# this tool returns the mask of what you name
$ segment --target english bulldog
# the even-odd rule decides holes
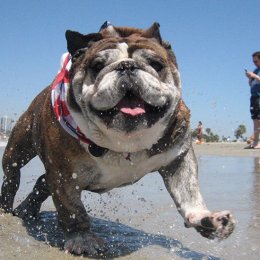
[[[159,24],[155,23],[147,30],[125,27],[116,27],[106,23],[99,32],[85,35],[72,31],[66,31],[68,54],[64,55],[61,69],[54,81],[34,99],[28,109],[20,118],[12,132],[3,156],[4,178],[1,191],[0,206],[6,212],[10,212],[24,219],[36,217],[44,200],[51,195],[58,213],[58,219],[65,236],[64,249],[70,253],[94,255],[105,249],[104,242],[90,231],[90,219],[81,200],[81,191],[86,190],[98,193],[106,192],[114,188],[135,183],[149,172],[158,171],[162,177],[166,187],[176,205],[178,211],[183,218],[186,227],[193,227],[204,237],[222,239],[228,237],[234,229],[235,221],[230,211],[211,212],[207,209],[199,189],[197,174],[197,163],[191,143],[190,113],[181,96],[181,82],[175,56],[169,43],[162,40],[159,29]],[[37,155],[42,160],[46,172],[38,179],[32,192],[17,208],[13,210],[13,201],[20,184],[20,169]]]

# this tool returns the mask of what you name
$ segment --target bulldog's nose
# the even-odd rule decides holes
[[[119,63],[116,69],[117,70],[121,72],[119,73],[126,74],[135,74],[138,67],[137,66],[134,62],[128,61],[123,61]]]

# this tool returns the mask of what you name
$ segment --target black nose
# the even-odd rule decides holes
[[[135,74],[138,67],[137,66],[134,62],[128,61],[123,61],[119,63],[116,69],[118,71],[123,74]]]

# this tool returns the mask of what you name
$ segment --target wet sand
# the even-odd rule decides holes
[[[131,186],[114,190],[102,196],[85,191],[82,196],[83,201],[92,218],[92,230],[106,241],[108,245],[108,250],[104,256],[98,258],[119,259],[251,259],[259,259],[260,251],[260,150],[247,150],[243,149],[246,145],[242,143],[226,143],[224,144],[210,144],[194,145],[199,164],[199,177],[202,193],[209,208],[213,210],[229,209],[233,211],[238,223],[236,229],[230,238],[221,242],[204,239],[192,229],[186,229],[183,225],[183,221],[177,212],[174,204],[166,190],[158,173],[150,173],[137,183]],[[0,212],[0,259],[78,259],[79,257],[66,254],[62,251],[63,238],[62,231],[58,228],[55,210],[52,202],[49,198],[43,206],[40,219],[29,223],[23,223],[20,219]],[[20,189],[16,199],[17,205],[31,189],[37,177],[44,171],[40,161],[36,159],[22,169],[22,179]],[[4,149],[0,148],[0,159]],[[2,169],[0,175],[0,184],[2,181]]]
[[[248,146],[246,143],[240,142],[234,142],[230,143],[204,143],[200,145],[196,144],[193,145],[196,155],[207,155],[216,156],[243,157],[259,157],[260,155],[260,149],[246,149],[244,148]]]

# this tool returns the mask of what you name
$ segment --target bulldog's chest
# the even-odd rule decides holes
[[[101,157],[92,158],[92,162],[82,160],[77,162],[74,167],[74,171],[77,175],[77,180],[81,187],[84,189],[92,191],[101,192],[107,191],[117,187],[134,183],[148,173],[156,170],[168,164],[182,152],[182,146],[178,146],[171,149],[166,152],[151,156],[146,151],[142,151],[134,153],[118,153],[110,151]]]
[[[150,159],[146,152],[130,153],[115,153],[110,151],[102,157],[93,158],[92,163],[81,161],[74,165],[74,172],[77,172],[78,180],[88,190],[96,191],[98,192],[107,191],[113,188],[118,187],[124,185],[131,184],[137,181],[141,178],[147,173],[150,172],[153,167],[144,162]]]
[[[124,185],[131,184],[137,181],[152,169],[152,168],[145,164],[145,160],[149,159],[147,154],[145,152],[135,153],[120,153],[108,152],[105,156],[98,158],[94,158],[90,166],[88,162],[80,162],[80,172],[83,173],[79,175],[81,183],[85,183],[86,189],[99,192],[111,190],[112,189]],[[76,165],[75,170],[79,172]]]

